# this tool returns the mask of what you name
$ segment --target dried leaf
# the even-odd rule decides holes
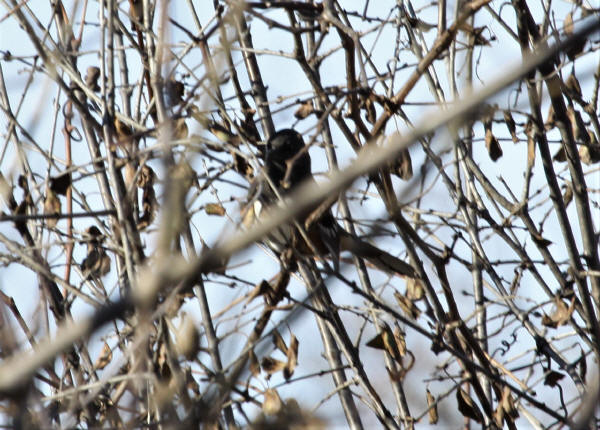
[[[402,357],[406,351],[406,344],[403,335],[398,331],[397,335],[391,331],[390,327],[386,323],[377,335],[369,341],[366,345],[373,348],[385,350],[391,357],[401,365],[402,365]]]
[[[299,119],[300,120],[307,118],[310,114],[314,113],[314,107],[312,99],[309,99],[299,104],[300,105],[294,114],[295,118]]]
[[[250,181],[254,176],[254,171],[253,167],[249,164],[245,158],[237,152],[230,151],[234,162],[233,167],[236,172],[243,176]]]
[[[400,329],[399,327],[396,327],[393,334],[396,348],[401,356],[403,357],[406,353],[407,352],[406,345],[406,340],[404,334]]]
[[[46,196],[44,202],[44,215],[57,215],[61,213],[61,204],[59,199],[55,192],[51,189],[49,187],[46,191]],[[58,218],[46,218],[46,224],[48,228],[53,228],[57,225]]]
[[[377,118],[376,111],[374,101],[374,95],[371,91],[368,96],[364,99],[364,103],[363,108],[365,109],[366,117],[367,121],[371,124],[375,124],[376,120],[377,122]]]
[[[566,162],[567,159],[566,154],[566,153],[562,144],[558,151],[554,154],[553,159],[553,161],[560,162]]]
[[[265,415],[269,416],[278,414],[282,408],[282,401],[278,393],[275,389],[270,388],[266,390],[264,394],[264,398],[262,406],[262,410]]]
[[[98,92],[101,89],[98,82],[100,75],[100,68],[95,66],[89,66],[86,71],[86,74],[84,80],[89,89],[94,92]]]
[[[216,203],[207,203],[205,207],[205,210],[206,214],[210,215],[219,216],[223,216],[227,213],[226,212],[225,208],[220,204]]]
[[[285,368],[285,362],[269,357],[265,357],[261,363],[261,367],[263,371],[270,375],[282,370]]]
[[[187,139],[188,137],[188,133],[189,133],[187,125],[185,121],[185,118],[180,118],[176,120],[175,120],[174,124],[173,137],[177,140]]]
[[[253,376],[257,376],[260,372],[260,365],[256,356],[253,350],[249,350],[249,369]]]
[[[221,141],[232,144],[236,147],[240,145],[241,141],[240,137],[232,133],[229,129],[222,125],[218,123],[213,121],[208,124],[208,128],[211,133]]]
[[[585,127],[583,120],[579,111],[574,109],[574,107],[569,105],[567,108],[567,115],[571,124],[572,131],[574,138],[578,141],[585,143],[590,143],[590,137]]]
[[[385,350],[385,346],[383,338],[383,330],[365,344],[371,348]]]
[[[570,11],[565,17],[563,24],[563,29],[566,35],[570,35],[569,36],[573,34],[574,27],[573,26],[573,19],[572,14]]]
[[[566,89],[567,89],[567,93],[569,96],[578,100],[582,98],[582,93],[581,88],[579,82],[576,77],[572,72],[567,79],[565,83]]]
[[[550,246],[553,242],[547,239],[546,239],[540,234],[534,231],[531,235],[533,240],[540,246],[542,247],[546,247]]]
[[[112,360],[113,354],[112,356],[112,351],[109,345],[105,342],[99,356],[98,357],[94,365],[94,369],[99,370],[104,369]]]
[[[512,398],[510,390],[508,387],[504,387],[501,398],[495,411],[493,416],[495,424],[500,428],[504,427],[503,426],[503,422],[507,417],[518,418],[519,415]]]
[[[197,176],[194,170],[183,156],[180,161],[171,169],[171,178],[179,183],[183,190],[187,193],[192,186],[197,185]]]
[[[137,186],[141,188],[154,185],[155,178],[155,174],[152,168],[146,164],[144,164],[141,169],[140,173],[137,179]]]
[[[145,164],[141,170],[140,174],[138,177],[137,185],[143,187],[142,204],[143,213],[136,227],[141,231],[148,227],[153,221],[158,210],[158,203],[153,186],[155,177],[153,170]]]
[[[578,360],[579,368],[579,375],[584,384],[586,383],[587,365],[586,356],[583,350],[582,349],[580,356]]]
[[[408,278],[406,282],[406,294],[405,294],[408,299],[412,301],[416,301],[421,300],[424,296],[424,292],[423,285],[421,281],[415,278]]]
[[[285,379],[288,380],[293,375],[297,362],[299,343],[297,338],[292,334],[290,341],[290,345],[287,351],[287,362],[283,372]]]
[[[59,195],[66,195],[68,189],[71,185],[72,182],[71,177],[71,173],[67,172],[62,174],[58,176],[52,177],[49,180],[49,185],[51,190],[55,193]]]
[[[165,100],[166,106],[171,107],[179,104],[183,101],[184,89],[184,84],[181,82],[174,79],[169,79],[166,83],[164,88]]]
[[[490,127],[485,134],[485,142],[488,153],[490,157],[494,162],[498,160],[503,154],[502,150],[498,141],[492,132]]]
[[[554,302],[555,303],[554,312],[549,316],[544,314],[541,321],[543,325],[552,328],[556,328],[563,325],[569,321],[571,317],[574,310],[575,304],[575,298],[573,297],[569,306],[567,306],[561,297],[555,295]]]
[[[117,145],[123,145],[132,143],[133,139],[133,131],[131,127],[121,120],[115,116],[114,121],[114,126],[116,134],[117,140]],[[114,150],[114,147],[109,149]]]
[[[81,264],[81,268],[84,279],[88,280],[93,278],[97,279],[102,277],[109,273],[111,269],[111,262],[110,258],[104,249],[97,244],[91,242],[88,246],[88,254]]]
[[[567,182],[565,186],[565,190],[563,194],[563,199],[565,207],[567,207],[571,202],[573,198],[573,189],[570,183]]]
[[[512,139],[514,143],[517,143],[519,139],[518,138],[516,134],[516,124],[514,120],[510,111],[511,110],[504,110],[503,112],[504,120],[505,122]]]
[[[393,172],[400,178],[404,180],[408,180],[412,178],[413,175],[412,162],[408,148],[401,151],[398,158],[395,162],[393,168]]]
[[[274,330],[273,333],[272,337],[273,343],[277,349],[278,349],[285,354],[287,354],[288,350],[288,348],[285,342],[280,333],[276,330]]]
[[[185,314],[176,334],[176,349],[179,355],[184,357],[189,360],[193,360],[199,352],[200,346],[200,336],[197,328],[192,318]]]
[[[579,147],[579,151],[578,151],[581,161],[587,165],[591,165],[600,161],[600,145],[583,144]]]
[[[429,424],[435,424],[438,422],[439,418],[437,408],[437,404],[435,398],[427,388],[426,391],[426,396],[428,408]]]
[[[458,408],[462,415],[468,418],[470,418],[480,424],[483,420],[483,416],[478,406],[474,403],[472,399],[463,389],[459,387],[456,392],[456,396],[458,404]]]
[[[549,130],[555,127],[556,123],[556,121],[555,112],[552,104],[550,104],[548,112],[546,121],[544,124],[546,130]]]
[[[548,373],[545,377],[544,381],[544,385],[546,385],[552,387],[556,387],[558,382],[559,381],[564,378],[565,375],[559,372],[550,370]]]
[[[414,319],[417,319],[420,315],[421,312],[412,301],[398,292],[394,292],[394,296],[402,310],[408,315]]]
[[[527,142],[527,167],[530,168],[534,165],[535,161],[536,148],[535,141],[533,138],[528,137]]]

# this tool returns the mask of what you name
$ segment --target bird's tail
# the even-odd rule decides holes
[[[388,273],[396,273],[402,276],[413,278],[417,277],[416,271],[411,265],[388,253],[344,231],[340,235],[340,250],[345,250],[351,252],[356,256],[368,260],[371,264],[379,269]]]

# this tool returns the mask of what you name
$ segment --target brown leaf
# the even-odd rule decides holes
[[[376,111],[374,101],[374,94],[370,91],[368,98],[367,96],[364,100],[363,108],[365,109],[366,117],[367,121],[371,124],[375,124],[376,120],[377,122],[377,118]]]
[[[385,350],[391,357],[401,365],[402,365],[402,357],[406,351],[406,344],[403,335],[398,331],[397,335],[391,331],[390,327],[386,323],[377,335],[369,341],[366,345],[373,348]]]
[[[556,387],[558,382],[559,381],[564,378],[565,375],[555,371],[549,371],[544,380],[544,385],[546,385],[552,387]]]
[[[195,171],[187,161],[185,157],[182,157],[178,163],[171,169],[171,178],[179,183],[183,190],[187,193],[191,187],[197,185],[197,176]]]
[[[153,170],[145,164],[141,170],[140,174],[138,177],[137,185],[143,187],[142,204],[143,212],[136,227],[141,231],[148,227],[153,221],[158,210],[158,203],[153,186],[155,177]]]
[[[112,360],[113,354],[112,356],[112,351],[109,345],[105,342],[104,343],[103,348],[94,365],[94,369],[99,370],[104,369]]]
[[[400,152],[398,159],[394,161],[393,172],[400,178],[404,180],[408,180],[412,178],[413,175],[412,162],[409,151],[408,149],[405,149]]]
[[[179,355],[184,357],[189,360],[193,360],[198,355],[200,348],[200,335],[193,319],[187,315],[185,315],[176,333],[176,349]]]
[[[563,29],[566,35],[572,35],[574,27],[573,26],[573,19],[572,14],[570,11],[565,17],[563,24]]]
[[[174,106],[180,104],[183,100],[184,90],[185,88],[183,83],[174,79],[170,79],[166,82],[164,91],[165,95],[165,99],[167,106]]]
[[[558,296],[555,296],[554,301],[555,304],[554,311],[550,316],[544,314],[541,321],[543,325],[552,328],[556,328],[563,325],[569,321],[571,317],[574,310],[575,304],[575,298],[572,299],[570,304],[568,308],[563,299]]]
[[[383,330],[365,344],[371,348],[385,350],[385,346],[383,338]]]
[[[435,398],[427,388],[426,391],[426,396],[428,408],[429,424],[435,424],[438,422],[439,418],[437,408],[437,404]]]
[[[208,128],[211,133],[221,141],[232,144],[237,147],[242,142],[239,136],[232,133],[229,129],[222,125],[218,123],[213,121],[208,124]]]
[[[257,376],[260,372],[260,365],[256,356],[253,350],[249,350],[249,369],[253,376]]]
[[[504,110],[503,112],[504,120],[505,122],[512,139],[514,143],[517,143],[519,139],[518,138],[516,132],[516,124],[514,120],[510,111],[511,110]]]
[[[269,388],[264,392],[264,398],[262,406],[262,410],[265,415],[269,416],[278,414],[282,408],[282,401],[278,393],[275,389]]]
[[[52,177],[49,180],[49,185],[51,190],[55,193],[59,195],[66,195],[68,189],[71,185],[71,173],[67,172],[62,174],[58,176]]]
[[[299,104],[300,105],[294,114],[295,118],[299,119],[300,120],[307,118],[310,114],[314,113],[314,107],[312,99],[309,99]]]
[[[546,247],[550,246],[553,242],[547,239],[546,239],[540,234],[536,232],[533,232],[531,236],[532,236],[532,238],[536,243],[537,244],[542,247]]]
[[[98,82],[100,75],[100,68],[95,66],[89,66],[86,71],[86,74],[84,80],[89,89],[94,92],[98,92],[101,89]]]
[[[424,296],[424,292],[423,285],[421,281],[415,278],[408,278],[406,282],[406,296],[409,300],[414,301],[421,300]]]
[[[44,215],[57,215],[61,213],[61,204],[59,199],[55,192],[48,188],[46,191],[46,196],[44,202]],[[53,228],[57,225],[58,218],[46,218],[46,224],[48,228]]]
[[[491,128],[486,131],[485,136],[485,142],[488,153],[490,157],[494,162],[498,160],[503,154],[502,150],[498,141],[492,132]]]
[[[584,384],[585,384],[587,371],[587,365],[586,356],[583,350],[582,349],[580,356],[578,360],[579,368],[579,375]]]
[[[114,126],[116,134],[117,140],[117,144],[120,145],[128,144],[132,143],[133,139],[133,131],[131,127],[121,120],[115,116],[114,121]],[[111,150],[115,150],[112,147]]]
[[[406,353],[407,352],[406,345],[406,340],[404,334],[400,329],[399,327],[396,327],[393,334],[396,348],[401,356],[403,357]]]
[[[173,137],[177,140],[187,139],[189,131],[187,125],[185,121],[185,118],[180,118],[174,121]]]
[[[503,422],[507,416],[513,418],[513,419],[518,418],[519,414],[515,406],[512,398],[510,389],[508,387],[504,387],[501,398],[495,411],[493,416],[495,424],[500,428],[504,427],[503,426]]]
[[[227,213],[226,212],[225,208],[220,204],[216,203],[207,203],[205,207],[205,210],[206,214],[210,215],[219,216],[223,216]]]
[[[155,178],[155,174],[152,168],[146,164],[144,164],[141,169],[139,176],[137,178],[137,187],[143,188],[149,185],[150,186],[154,185]]]
[[[290,341],[290,345],[287,351],[287,360],[286,365],[283,371],[283,374],[286,380],[287,380],[293,375],[297,362],[299,343],[296,337],[292,333]]]
[[[81,268],[84,279],[101,278],[110,272],[111,268],[111,262],[110,258],[104,249],[95,243],[90,243],[88,246],[88,254],[81,264]]]
[[[483,418],[482,414],[478,406],[473,401],[471,397],[461,388],[459,386],[456,392],[456,396],[458,404],[458,408],[462,415],[468,418],[472,419],[478,423],[482,422]]]
[[[534,165],[535,161],[536,147],[535,140],[532,138],[528,137],[527,142],[527,164],[528,168],[530,168]]]
[[[262,370],[269,375],[273,374],[284,369],[286,363],[282,361],[269,357],[265,357],[261,363]]]
[[[567,90],[567,94],[572,98],[574,98],[579,101],[582,97],[582,93],[581,88],[579,82],[576,77],[572,72],[567,79],[565,84]]]
[[[421,312],[412,301],[398,292],[394,292],[394,296],[402,310],[408,315],[414,319],[417,319],[420,315]]]
[[[563,199],[565,207],[566,207],[571,203],[573,196],[573,189],[570,183],[566,183],[565,188],[565,190],[563,194]]]
[[[551,103],[548,111],[547,118],[544,124],[546,130],[549,130],[555,127],[556,123],[556,118],[554,109],[552,104]]]
[[[560,162],[566,162],[567,159],[566,154],[566,153],[562,144],[558,151],[554,154],[553,159],[553,161]]]
[[[580,157],[581,161],[587,165],[595,164],[600,161],[600,145],[582,144],[579,148],[578,152]]]
[[[250,181],[254,176],[254,170],[252,166],[247,162],[246,158],[241,155],[237,152],[231,151],[230,153],[232,156],[234,162],[233,167],[236,172],[243,176]]]
[[[288,348],[285,342],[280,333],[276,330],[273,331],[272,339],[273,343],[277,349],[278,349],[285,354],[287,354],[288,350]]]

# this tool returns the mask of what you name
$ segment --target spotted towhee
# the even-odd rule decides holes
[[[295,220],[302,232],[292,225],[281,226],[269,234],[265,241],[270,248],[279,256],[290,252],[303,255],[331,256],[337,269],[340,251],[347,250],[357,256],[367,260],[376,267],[387,272],[394,272],[403,276],[416,277],[415,271],[410,265],[386,252],[348,233],[339,225],[328,207],[317,206],[299,215]],[[315,182],[311,169],[311,159],[302,137],[299,133],[291,129],[277,131],[267,142],[265,153],[265,162],[263,174],[254,180],[249,193],[249,199],[243,219],[244,224],[249,227],[253,221],[271,208],[276,207],[280,201],[285,202],[287,197],[303,182]]]

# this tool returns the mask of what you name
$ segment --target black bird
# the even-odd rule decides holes
[[[295,220],[305,231],[305,237],[292,225],[282,226],[267,236],[266,242],[269,247],[280,256],[288,249],[293,249],[304,255],[331,256],[337,269],[340,251],[347,250],[359,257],[364,258],[376,267],[387,272],[394,272],[403,276],[416,277],[416,273],[410,265],[386,252],[348,233],[337,223],[330,209],[326,209],[315,221],[311,219],[314,212],[321,209],[317,206],[301,214]],[[253,182],[249,194],[250,198],[244,216],[244,224],[248,227],[270,207],[274,207],[283,200],[301,184],[308,181],[315,182],[311,169],[311,159],[302,137],[299,133],[291,129],[283,129],[274,134],[267,142],[265,158],[264,175],[259,177]]]

